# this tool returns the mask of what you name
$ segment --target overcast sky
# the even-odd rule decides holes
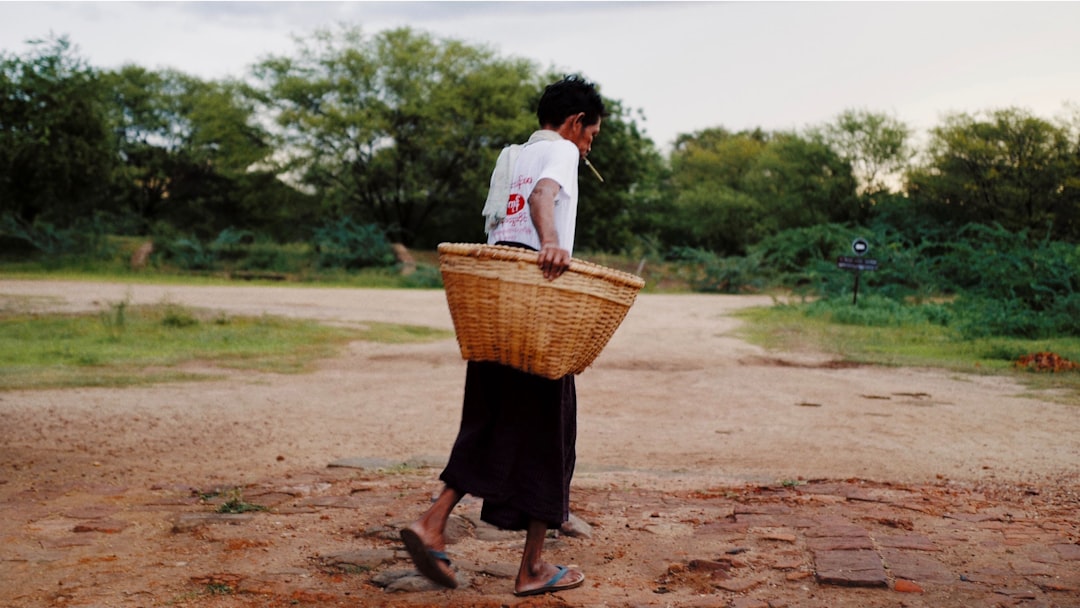
[[[599,83],[604,95],[644,112],[643,129],[663,149],[679,134],[720,126],[730,129],[799,129],[828,122],[847,108],[889,113],[920,131],[940,124],[944,114],[1019,106],[1049,120],[1063,113],[1067,103],[1080,104],[1080,2],[655,2],[16,2],[0,1],[0,50],[24,54],[26,39],[67,34],[91,65],[107,69],[131,62],[150,68],[172,67],[205,78],[240,77],[263,56],[291,54],[296,48],[292,38],[341,22],[360,25],[367,33],[404,26],[489,47],[500,55],[530,58],[539,68],[578,72]]]

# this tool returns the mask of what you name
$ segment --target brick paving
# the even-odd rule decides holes
[[[668,490],[593,478],[573,493],[574,527],[549,539],[546,555],[552,562],[578,564],[589,577],[582,589],[524,600],[510,594],[523,539],[521,534],[496,530],[479,521],[479,502],[467,498],[451,518],[449,551],[462,585],[457,591],[440,590],[414,572],[397,538],[397,529],[419,513],[436,487],[435,470],[421,467],[378,468],[339,466],[230,489],[181,484],[149,488],[95,487],[74,483],[58,487],[23,488],[0,483],[0,547],[0,606],[418,606],[671,606],[752,608],[874,606],[1080,608],[1080,515],[1076,495],[1070,488],[976,487],[947,482],[912,486],[852,480]],[[214,508],[241,495],[244,503],[266,509],[220,514]]]

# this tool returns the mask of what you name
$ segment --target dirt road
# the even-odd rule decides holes
[[[475,581],[470,592],[365,595],[375,587],[367,578],[343,575],[319,559],[363,538],[386,550],[394,534],[378,532],[414,515],[437,484],[434,477],[455,436],[465,367],[453,339],[418,345],[351,344],[346,352],[302,376],[235,372],[220,380],[139,388],[30,391],[0,393],[0,531],[5,555],[0,566],[0,605],[156,605],[191,601],[195,605],[271,605],[282,597],[272,584],[261,593],[195,564],[200,544],[210,543],[239,578],[280,565],[289,580],[346,576],[335,591],[297,602],[331,605],[356,601],[410,605],[514,600]],[[698,538],[701,526],[718,519],[738,523],[738,505],[759,502],[793,508],[852,505],[851,486],[935,496],[941,506],[892,518],[910,530],[912,514],[939,518],[945,510],[980,512],[962,497],[953,505],[950,492],[976,496],[987,509],[1013,505],[1041,513],[1030,497],[1041,495],[1050,511],[1072,504],[1072,517],[1057,518],[1053,547],[1078,542],[1075,489],[1080,469],[1080,408],[1041,401],[1007,379],[928,370],[846,366],[814,353],[769,353],[738,339],[731,310],[770,304],[769,298],[692,295],[642,295],[594,366],[579,377],[579,465],[575,485],[583,518],[610,536],[629,505],[660,524],[677,511],[669,527],[646,534],[635,525],[604,541],[638,548],[631,578],[581,591],[577,605],[712,605],[834,605],[849,588],[795,577],[789,590],[763,580],[742,590],[658,583],[672,563],[690,563],[676,550],[660,555],[645,550],[660,537],[678,548],[682,532]],[[0,301],[50,310],[99,310],[111,302],[156,303],[164,300],[236,314],[271,314],[350,324],[378,321],[452,328],[442,292],[270,287],[189,287],[2,280]],[[244,525],[177,524],[178,518],[207,510],[192,495],[220,485],[278,496],[273,516],[255,512]],[[1054,591],[1010,570],[1034,590],[1027,595],[1000,595],[988,585],[991,600],[1079,606],[1080,580]],[[801,552],[806,573],[821,561],[799,527],[786,519],[749,528],[773,530],[790,554]],[[292,509],[319,514],[304,520],[306,542],[271,522]],[[610,549],[573,546],[579,539],[563,539],[579,563],[607,555],[594,569],[620,561]],[[467,537],[462,563],[483,562],[477,538]],[[116,529],[73,533],[79,522],[117,521]],[[1066,548],[1056,558],[1063,571],[1080,566]],[[365,459],[366,468],[325,468],[344,459]],[[846,479],[846,489],[817,494],[808,490]],[[296,504],[342,493],[341,505]],[[855,595],[851,605],[876,605],[881,596]],[[952,605],[948,597],[925,595],[929,605]],[[887,586],[903,578],[886,569]],[[159,555],[164,546],[189,556]],[[413,463],[386,473],[386,463]],[[474,579],[499,575],[473,569]]]

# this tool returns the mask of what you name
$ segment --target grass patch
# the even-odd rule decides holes
[[[266,506],[256,504],[245,501],[239,489],[234,489],[229,494],[228,499],[219,505],[215,510],[217,513],[230,514],[238,514],[250,512],[259,512],[269,510]]]
[[[222,596],[234,594],[234,590],[230,585],[222,583],[210,583],[206,585],[206,593],[213,596]]]
[[[299,272],[215,271],[196,271],[152,265],[138,270],[130,268],[126,255],[110,259],[78,258],[17,260],[0,257],[0,279],[39,280],[60,280],[177,285],[252,285],[302,287],[307,286],[388,289],[442,289],[437,256],[436,250],[410,250],[418,265],[415,272],[406,276],[396,267],[374,267],[351,270],[336,268],[309,268]],[[680,293],[691,291],[685,281],[679,278],[678,264],[654,260],[650,255],[647,262],[639,257],[611,254],[582,252],[578,258],[633,273],[639,272],[646,281],[645,291]]]
[[[286,275],[277,278],[263,277],[257,274],[238,274],[223,272],[189,272],[173,270],[144,269],[136,271],[113,265],[103,264],[85,268],[66,267],[51,269],[30,263],[0,263],[0,279],[25,280],[53,280],[165,285],[205,286],[244,285],[263,286],[368,288],[381,289],[412,288],[441,288],[441,283],[426,284],[411,276],[405,276],[392,269],[376,268],[351,271],[328,270],[317,273]],[[425,268],[420,270],[429,275],[438,273],[437,269]]]
[[[917,315],[893,315],[891,324],[873,315],[861,325],[854,321],[850,313],[843,311],[838,315],[826,309],[815,309],[809,304],[782,304],[770,307],[745,309],[735,314],[747,322],[739,331],[741,336],[751,342],[771,350],[824,353],[845,361],[890,366],[931,367],[969,373],[1010,375],[1034,390],[1054,392],[1065,402],[1076,403],[1080,395],[1080,372],[1038,373],[1019,369],[1014,365],[1021,356],[1036,352],[1054,352],[1073,361],[1080,361],[1080,338],[1058,338],[1051,340],[1029,340],[1003,337],[964,339],[957,330],[921,318]]]
[[[383,343],[398,344],[433,341],[455,337],[454,331],[422,326],[374,322],[364,322],[363,328],[359,330],[359,339]]]
[[[222,313],[190,308],[167,302],[146,306],[134,306],[118,301],[93,314],[38,314],[17,306],[0,306],[0,390],[102,386],[115,387],[218,378],[223,370],[257,370],[275,373],[297,373],[307,370],[315,360],[335,356],[349,341],[360,340],[400,343],[434,340],[452,336],[452,332],[430,328],[373,323],[360,327],[333,327],[310,321],[269,316],[251,317],[229,316]]]

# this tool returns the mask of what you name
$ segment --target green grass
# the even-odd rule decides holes
[[[230,514],[239,514],[251,512],[269,511],[268,507],[253,503],[247,502],[243,497],[239,488],[231,490],[226,500],[217,506],[215,510],[217,513]]]
[[[0,390],[76,387],[81,386],[127,386],[217,378],[226,370],[255,370],[274,373],[297,373],[307,370],[314,361],[336,355],[349,341],[362,340],[398,343],[437,340],[454,336],[451,332],[432,328],[375,323],[354,327],[331,327],[314,322],[269,316],[251,317],[226,316],[222,313],[188,308],[165,302],[149,306],[131,306],[124,302],[112,303],[95,314],[37,314],[21,310],[18,302],[0,300]]]
[[[174,285],[273,285],[391,289],[396,288],[441,288],[437,252],[433,250],[415,250],[411,252],[419,265],[414,275],[404,276],[396,267],[366,268],[357,270],[329,269],[306,269],[302,271],[278,273],[277,278],[261,277],[273,273],[214,271],[186,271],[175,268],[150,266],[140,270],[131,270],[125,258],[138,243],[133,241],[124,250],[124,254],[110,259],[78,258],[18,260],[0,258],[0,279],[96,281]],[[581,252],[580,259],[633,273],[640,271],[647,283],[644,291],[681,293],[690,291],[674,264],[654,261],[643,265],[640,259],[621,255]]]
[[[393,269],[375,268],[354,271],[326,270],[317,274],[289,275],[283,281],[264,278],[242,279],[225,272],[189,272],[149,269],[134,271],[120,265],[105,263],[93,264],[81,267],[46,268],[39,264],[27,263],[0,263],[0,279],[37,280],[54,280],[151,284],[164,285],[185,285],[206,286],[239,285],[306,287],[336,287],[385,289],[398,288],[439,288],[424,284],[417,284],[416,279],[401,275]],[[438,274],[427,267],[428,274]]]
[[[374,322],[365,322],[363,328],[359,330],[359,339],[375,342],[397,344],[438,340],[442,339],[453,338],[455,334],[451,331],[423,326],[393,324]]]
[[[968,373],[1009,375],[1036,391],[1050,391],[1053,399],[1057,395],[1066,402],[1075,403],[1080,399],[1080,372],[1038,373],[1015,368],[1014,361],[1026,354],[1049,350],[1080,364],[1080,339],[1027,340],[1010,338],[963,339],[954,329],[926,322],[905,322],[894,325],[874,326],[837,323],[830,314],[807,315],[807,305],[778,305],[766,308],[750,308],[736,314],[747,322],[739,332],[745,339],[771,350],[826,353],[844,361],[889,366],[933,367]]]

